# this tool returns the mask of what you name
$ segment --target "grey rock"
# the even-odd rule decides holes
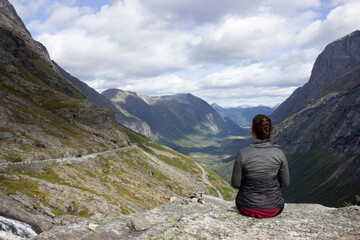
[[[9,132],[0,132],[0,140],[8,140],[9,138],[13,138],[13,134]]]
[[[240,215],[236,209],[233,201],[225,201],[218,198],[205,195],[206,204],[193,204],[185,205],[180,202],[169,203],[145,212],[103,221],[99,225],[94,231],[90,231],[86,222],[55,228],[47,232],[42,233],[33,239],[137,239],[285,239],[360,239],[360,207],[356,206],[341,208],[330,208],[315,204],[286,204],[284,211],[278,216],[266,219],[257,219]],[[131,231],[130,218],[143,217],[150,220],[152,224],[151,228],[140,232]]]
[[[139,217],[130,218],[131,223],[133,227],[136,231],[143,231],[147,229],[151,228],[151,222],[149,220],[142,216],[137,216]]]
[[[88,228],[93,231],[97,230],[96,229],[99,225],[98,224],[90,223],[89,222]]]
[[[3,216],[8,217],[25,222],[32,226],[34,230],[38,233],[51,229],[55,224],[56,226],[56,221],[52,217],[37,209],[32,206],[31,202],[34,201],[25,195],[17,196],[14,198],[5,194],[0,191],[0,215]]]

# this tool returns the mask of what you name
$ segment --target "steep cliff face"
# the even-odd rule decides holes
[[[67,72],[59,66],[54,62],[53,62],[63,77],[65,78],[74,84],[89,101],[100,106],[110,110],[115,113],[116,119],[122,124],[137,132],[142,134],[148,137],[151,137],[151,131],[149,126],[143,121],[133,116],[119,106],[113,103],[107,98],[97,92],[97,91],[90,87],[85,83],[81,81]]]
[[[296,89],[292,95],[276,109],[272,115],[272,119],[275,123],[279,123],[293,114],[298,112],[307,106],[316,103],[318,99],[335,91],[341,91],[352,87],[359,82],[347,80],[340,81],[338,80],[342,75],[349,74],[353,71],[353,69],[358,67],[360,63],[360,46],[359,48],[360,31],[356,31],[326,46],[322,53],[319,55],[314,64],[309,81],[302,87]]]
[[[282,104],[277,108],[270,117],[280,124],[275,131],[275,141],[281,145],[288,153],[292,169],[293,179],[292,189],[287,190],[288,200],[293,201],[319,202],[330,205],[341,206],[345,200],[347,201],[360,191],[360,90],[360,31],[356,31],[328,45],[316,60],[309,82],[297,90]]]

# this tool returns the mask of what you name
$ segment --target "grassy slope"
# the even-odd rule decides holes
[[[232,168],[228,168],[229,162],[233,161],[238,151],[243,147],[249,145],[249,138],[241,136],[217,137],[213,137],[187,135],[187,139],[181,139],[165,144],[170,146],[177,151],[182,153],[185,155],[206,166],[217,173],[218,175],[226,181],[229,181],[229,175],[231,175]]]
[[[291,184],[284,192],[284,196],[287,202],[315,203],[319,203],[327,206],[336,207],[344,206],[344,201],[349,202],[354,202],[355,194],[360,193],[360,185],[355,183],[344,183],[344,179],[332,177],[332,175],[343,161],[347,160],[349,158],[340,153],[330,153],[325,151],[314,145],[313,145],[308,152],[287,154],[289,164],[291,179]]]
[[[211,188],[201,180],[201,171],[196,165],[193,160],[158,144],[150,141],[145,137],[132,131],[109,119],[105,119],[107,127],[96,121],[97,115],[104,116],[101,109],[96,107],[93,115],[91,105],[74,88],[72,96],[56,91],[25,69],[22,70],[22,78],[8,73],[5,69],[1,69],[1,80],[0,105],[8,109],[9,122],[14,123],[23,129],[29,129],[26,134],[22,132],[21,139],[31,139],[35,143],[41,139],[50,139],[49,142],[43,142],[46,148],[20,142],[0,141],[2,159],[9,161],[17,161],[28,160],[34,157],[38,160],[44,157],[60,157],[62,152],[85,153],[89,151],[102,151],[122,146],[123,142],[115,137],[128,137],[141,148],[132,150],[102,155],[90,160],[75,164],[63,164],[51,163],[10,167],[0,172],[0,190],[17,197],[28,196],[38,209],[50,212],[56,215],[68,215],[87,217],[93,217],[99,212],[105,203],[105,215],[128,213],[151,208],[167,202],[172,191],[183,197],[194,192],[203,192],[217,196],[215,189]],[[210,180],[225,196],[232,197],[233,190],[228,184],[213,175]],[[36,63],[41,72],[50,79],[58,76],[46,66]],[[16,137],[16,132],[6,126],[0,131],[9,132]],[[171,175],[171,171],[183,176],[185,179],[176,179]],[[70,113],[74,116],[74,121],[63,115]],[[118,133],[124,129],[126,133]]]
[[[190,168],[197,168],[195,164],[193,159],[197,160],[199,163],[198,159],[192,157],[192,158],[187,157],[187,156],[173,150],[158,143],[154,142],[148,142],[144,145],[140,140],[140,146],[146,151],[150,153],[155,154],[153,151],[146,146],[150,146],[154,148],[162,151],[169,152],[181,158],[183,162],[174,161],[164,156],[160,158],[166,162],[166,163],[172,165],[181,169],[188,172]],[[223,195],[225,200],[231,200],[234,198],[235,190],[227,183],[215,173],[207,167],[205,167],[207,174],[208,179],[212,185],[214,185]],[[215,189],[212,190],[212,195],[217,196]],[[129,135],[133,138],[135,136]]]
[[[194,192],[202,192],[212,195],[217,196],[215,189],[211,188],[202,181],[201,177],[202,173],[193,160],[157,143],[150,141],[145,137],[127,129],[130,138],[138,147],[133,149],[114,153],[101,155],[90,160],[74,163],[65,164],[53,163],[12,167],[0,172],[0,189],[11,195],[27,195],[35,201],[39,208],[44,210],[49,209],[55,216],[70,215],[84,217],[92,217],[101,212],[102,206],[106,205],[106,211],[100,214],[112,217],[155,207],[168,202],[171,192],[181,196],[186,196]],[[235,191],[226,183],[211,171],[207,170],[209,181],[229,200],[234,198]],[[174,175],[174,171],[178,172],[178,175]],[[62,194],[58,195],[60,190]]]
[[[119,146],[123,144],[121,139],[118,139],[121,128],[118,124],[108,122],[108,127],[113,129],[104,133],[108,139],[93,135],[100,127],[89,118],[89,122],[86,127],[81,129],[75,118],[73,122],[64,115],[72,115],[76,118],[86,118],[86,114],[94,114],[94,116],[108,113],[96,107],[90,109],[90,105],[75,87],[68,88],[70,96],[53,89],[41,81],[34,75],[24,68],[21,69],[22,77],[10,74],[3,68],[0,68],[0,105],[6,109],[8,119],[0,125],[3,126],[1,131],[10,133],[15,136],[21,134],[21,139],[27,139],[36,143],[42,143],[47,148],[36,147],[35,144],[27,144],[20,141],[11,142],[11,147],[7,141],[0,141],[1,153],[2,158],[11,161],[15,159],[28,159],[35,155],[39,158],[46,157],[56,157],[62,154],[58,149],[62,148],[62,152],[84,152],[100,150],[104,150],[116,146],[109,140],[116,139]],[[34,61],[43,74],[49,79],[58,77],[49,67],[38,62]],[[18,149],[16,152],[12,149]]]

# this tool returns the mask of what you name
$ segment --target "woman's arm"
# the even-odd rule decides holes
[[[290,183],[290,178],[288,164],[287,160],[285,156],[281,150],[281,155],[280,155],[282,162],[282,164],[280,168],[278,173],[278,177],[280,185],[281,188],[286,187],[288,187]]]
[[[242,176],[242,171],[241,162],[242,156],[240,152],[238,152],[237,156],[234,163],[232,176],[231,181],[232,186],[235,188],[240,188],[241,184]]]

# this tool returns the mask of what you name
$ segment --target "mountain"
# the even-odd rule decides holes
[[[90,87],[85,83],[81,81],[67,72],[54,62],[53,63],[56,67],[64,78],[68,80],[76,86],[80,91],[89,101],[102,107],[110,110],[115,113],[116,119],[122,124],[137,132],[142,134],[148,137],[151,137],[151,131],[149,126],[144,122],[128,113],[128,112],[121,108],[117,105],[112,103],[109,99],[98,93],[97,91]]]
[[[105,96],[122,108],[147,123],[150,127],[155,139],[163,143],[174,140],[184,138],[188,135],[217,135],[219,136],[244,134],[246,132],[228,118],[220,116],[210,105],[203,100],[190,94],[180,94],[157,97],[150,97],[143,95],[138,95],[132,92],[127,92],[115,89],[108,89],[101,94]]]
[[[210,105],[219,113],[230,118],[231,119],[240,126],[243,127],[251,127],[252,123],[252,119],[255,115],[260,114],[270,115],[274,110],[275,109],[265,106],[259,106],[253,107],[249,106],[239,107],[234,107],[224,108],[214,103],[214,104]]]
[[[229,174],[229,168],[222,169],[223,165],[234,158],[240,147],[244,145],[245,141],[245,137],[250,135],[249,130],[241,128],[229,118],[221,115],[217,112],[205,101],[191,94],[180,94],[156,97],[151,97],[141,94],[114,89],[108,89],[101,94],[113,101],[112,102],[136,117],[147,123],[150,127],[153,139],[196,160],[198,162],[204,164],[222,176],[225,180]]]
[[[316,204],[286,204],[284,211],[278,217],[259,219],[250,218],[239,214],[232,201],[225,201],[214,197],[204,196],[204,204],[193,202],[186,204],[186,199],[180,199],[176,202],[166,204],[146,212],[99,222],[83,222],[55,228],[48,232],[42,233],[33,239],[39,240],[56,239],[60,240],[75,239],[85,239],[89,240],[104,239],[127,239],[131,240],[140,239],[285,239],[289,240],[300,239],[343,239],[354,240],[360,238],[360,206],[354,206],[336,209],[326,207]],[[134,230],[135,225],[137,229],[146,229],[142,231]]]
[[[2,159],[20,160],[28,157],[41,158],[59,156],[77,153],[88,153],[127,145],[130,140],[123,130],[118,126],[112,113],[87,101],[81,93],[78,88],[62,77],[51,60],[46,49],[41,43],[34,41],[24,26],[11,5],[6,1],[0,1],[1,5],[0,46],[0,71],[1,77],[0,81],[1,89],[0,102],[1,120],[0,124],[1,154]]]
[[[234,197],[234,190],[216,174],[196,163],[191,159],[166,147],[154,142],[119,123],[114,112],[98,105],[106,102],[95,104],[88,100],[93,92],[80,82],[75,84],[64,77],[65,73],[51,60],[45,47],[33,39],[10,3],[6,0],[0,0],[0,216],[25,222],[31,225],[37,233],[48,230],[57,225],[63,225],[86,220],[98,220],[146,210],[166,203],[171,196],[186,196],[195,192],[201,192],[230,199]]]
[[[359,66],[360,58],[359,59],[360,53],[359,42],[358,38],[360,33],[358,30],[338,40],[333,42],[326,46],[323,52],[319,55],[314,64],[309,81],[302,87],[295,90],[293,94],[274,111],[272,118],[275,123],[279,123],[291,115],[298,112],[303,109],[308,105],[313,105],[319,98],[336,91],[336,90],[340,91],[351,88],[355,84],[356,86],[356,81],[350,81],[338,79],[342,76],[348,73],[350,74],[355,68]]]
[[[360,191],[360,81],[360,31],[356,31],[327,45],[323,51],[316,60],[308,83],[294,91],[292,95],[274,111],[271,117],[278,126],[275,132],[275,141],[281,145],[287,151],[292,177],[292,186],[285,191],[288,201],[297,202],[316,202],[332,206],[341,206],[346,201],[351,201]]]

